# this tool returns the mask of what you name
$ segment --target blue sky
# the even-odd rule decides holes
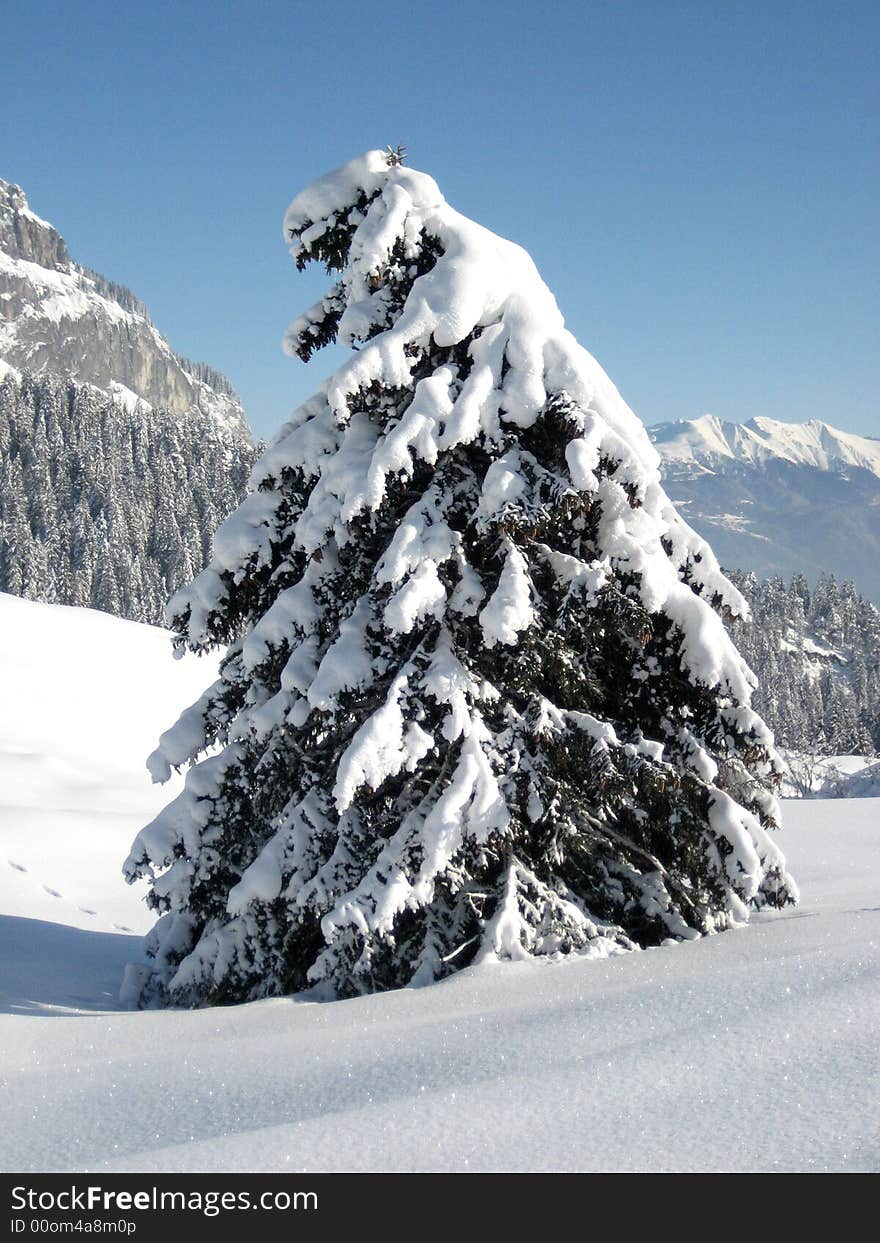
[[[880,4],[855,0],[585,0],[581,3],[333,3],[118,2],[6,0],[0,176],[24,184],[33,209],[58,225],[76,258],[135,290],[176,349],[219,366],[236,383],[256,432],[269,435],[333,365],[325,353],[306,367],[280,354],[285,324],[316,297],[325,279],[297,274],[280,236],[287,201],[314,177],[370,147],[406,143],[412,165],[434,175],[452,205],[530,249],[575,335],[595,354],[645,423],[712,412],[736,420],[762,415],[792,420],[821,418],[846,429],[880,437],[877,206],[880,201],[880,92],[876,65]]]

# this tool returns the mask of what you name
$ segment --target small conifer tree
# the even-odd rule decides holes
[[[288,351],[304,360],[330,341],[352,347],[351,356],[292,417],[256,465],[246,501],[217,531],[212,563],[168,605],[178,644],[199,651],[225,647],[218,679],[163,737],[149,764],[155,780],[189,764],[184,791],[138,836],[124,868],[129,879],[148,878],[150,903],[161,916],[147,943],[147,963],[129,968],[124,991],[136,1005],[235,1001],[315,987],[318,995],[341,996],[437,979],[479,958],[579,953],[600,956],[727,928],[758,908],[797,900],[782,857],[768,835],[779,817],[772,787],[781,770],[768,729],[748,705],[755,681],[725,631],[721,614],[746,609],[705,543],[681,520],[660,486],[657,458],[642,427],[596,362],[573,338],[528,255],[450,209],[432,179],[402,165],[400,152],[372,152],[319,181],[292,202],[285,225],[298,268],[317,260],[339,276],[332,289],[288,330]]]

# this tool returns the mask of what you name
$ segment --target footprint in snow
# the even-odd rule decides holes
[[[30,869],[12,859],[7,858],[6,862],[12,868],[22,873],[27,874]],[[41,887],[48,895],[61,900],[63,897],[62,893],[48,885],[42,884]],[[96,918],[100,917],[98,911],[92,908],[81,906],[76,907],[80,912]],[[132,934],[133,930],[129,926],[120,924],[114,922],[112,925],[115,929],[121,932]]]

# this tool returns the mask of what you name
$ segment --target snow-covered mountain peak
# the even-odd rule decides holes
[[[47,268],[69,271],[71,262],[64,240],[53,226],[38,216],[30,209],[24,190],[16,184],[0,179],[0,250],[13,258],[36,263]]]
[[[804,573],[813,583],[821,572],[852,579],[869,599],[880,600],[880,441],[843,431],[817,419],[795,424],[760,416],[738,424],[708,414],[694,420],[665,423],[648,430],[662,461],[661,472],[670,495],[690,523],[709,540],[723,566],[754,570],[761,577]]]
[[[849,467],[857,467],[869,471],[880,479],[880,442],[835,428],[819,420],[791,423],[760,416],[742,423],[727,422],[710,413],[693,420],[683,420],[659,425],[649,430],[652,440],[667,464],[714,470],[722,468],[725,460],[758,465],[773,460],[838,472]]]
[[[713,414],[706,414],[692,421],[679,420],[647,429],[652,440],[664,459],[695,462],[708,455],[731,457],[733,452],[725,434],[725,428],[731,427]]]
[[[128,405],[140,401],[175,415],[201,414],[216,421],[223,428],[248,440],[252,438],[239,400],[227,378],[205,364],[193,363],[175,352],[153,324],[144,305],[128,289],[73,261],[63,238],[53,226],[32,211],[22,187],[0,179],[0,380],[6,372],[50,373],[112,393],[125,393]]]

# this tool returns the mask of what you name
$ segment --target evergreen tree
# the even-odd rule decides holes
[[[317,986],[327,997],[438,979],[480,956],[606,954],[726,928],[756,908],[794,902],[797,893],[768,834],[779,814],[770,786],[782,771],[768,729],[748,705],[754,682],[724,629],[719,611],[746,607],[707,547],[680,519],[659,485],[658,461],[643,429],[596,363],[565,330],[555,303],[526,253],[453,212],[430,179],[375,151],[322,180],[294,201],[286,219],[298,267],[316,259],[340,275],[332,291],[289,329],[289,350],[303,358],[335,339],[356,352],[295,414],[255,468],[254,490],[215,536],[213,562],[169,606],[179,643],[198,650],[227,645],[219,679],[164,737],[150,764],[155,779],[193,760],[184,791],[137,839],[125,867],[128,879],[149,878],[149,902],[161,916],[148,942],[149,964],[128,969],[126,995],[141,1004],[226,1002]]]

